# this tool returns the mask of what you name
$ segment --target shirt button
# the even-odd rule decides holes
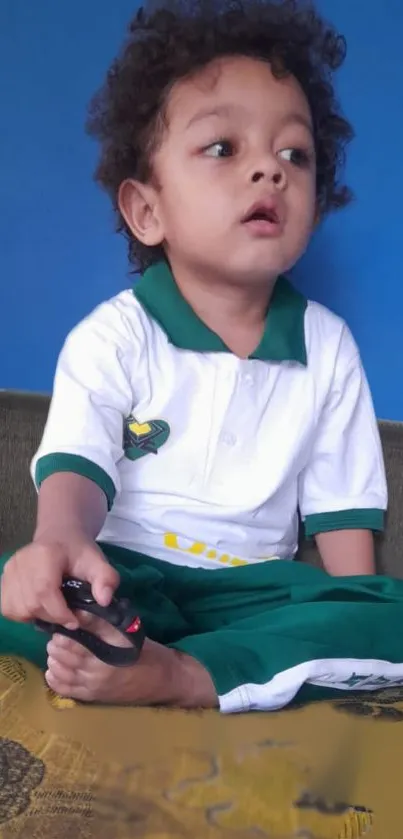
[[[231,446],[231,447],[235,445],[237,441],[236,437],[233,433],[227,432],[223,432],[221,435],[221,441],[226,445]]]
[[[246,386],[250,387],[253,386],[254,382],[253,377],[251,374],[246,374],[244,378],[244,382]]]

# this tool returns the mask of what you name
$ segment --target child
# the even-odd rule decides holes
[[[374,577],[373,531],[382,530],[387,497],[380,442],[370,394],[355,343],[345,323],[321,305],[306,300],[284,276],[304,252],[317,222],[329,211],[348,203],[348,190],[339,183],[339,165],[352,130],[338,110],[330,74],[344,61],[345,41],[300,2],[223,1],[218,9],[207,3],[174,4],[151,13],[140,10],[131,25],[129,37],[92,106],[88,129],[102,145],[97,178],[112,198],[119,230],[127,237],[130,263],[143,274],[138,283],[100,306],[71,332],[59,357],[49,418],[32,470],[40,493],[34,541],[6,562],[2,580],[2,616],[28,626],[7,624],[7,647],[45,665],[47,683],[58,693],[86,701],[213,707],[226,711],[275,708],[288,703],[304,685],[311,697],[327,686],[345,690],[401,682],[403,649],[397,640],[403,613],[401,584]],[[28,623],[37,618],[76,627],[80,619],[66,605],[59,588],[64,574],[88,581],[99,604],[106,606],[117,587],[136,602],[148,636],[138,665],[115,671],[70,639],[55,635],[47,645]],[[299,510],[308,536],[315,536],[326,572],[291,562],[297,551]],[[374,602],[390,633],[386,636],[373,629]]]

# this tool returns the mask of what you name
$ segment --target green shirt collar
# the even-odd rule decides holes
[[[231,352],[221,338],[202,322],[182,295],[166,262],[162,261],[147,269],[141,278],[134,287],[133,292],[144,308],[166,333],[170,342],[178,348],[195,352]],[[307,304],[306,298],[294,288],[286,278],[281,275],[275,284],[266,319],[266,325],[260,344],[250,357],[266,361],[294,361],[306,366],[307,360],[304,326],[304,317]]]

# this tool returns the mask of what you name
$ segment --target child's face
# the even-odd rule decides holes
[[[172,90],[167,107],[167,124],[161,144],[154,157],[153,168],[159,187],[155,192],[154,213],[165,249],[174,271],[182,268],[204,272],[206,276],[227,278],[234,283],[264,282],[293,266],[305,249],[314,225],[316,175],[312,120],[308,103],[297,81],[292,76],[279,80],[274,77],[268,64],[245,57],[230,57],[216,61],[192,78],[177,83]],[[247,220],[254,208],[257,214]]]

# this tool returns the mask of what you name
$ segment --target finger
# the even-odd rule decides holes
[[[18,584],[18,588],[21,593],[21,597],[25,604],[26,611],[32,619],[37,618],[48,622],[61,624],[70,629],[76,629],[79,624],[76,615],[70,610],[60,589],[61,581],[59,573],[55,566],[53,570],[47,567],[45,571],[36,577],[33,584],[32,579],[26,572],[25,567],[17,563],[16,569]]]
[[[13,560],[9,560],[4,567],[1,578],[0,599],[0,607],[1,613],[6,619],[23,622],[30,620],[30,614],[25,604],[25,600],[19,587],[16,565]]]
[[[20,600],[18,606],[12,589],[10,585],[9,587],[5,574],[4,573],[1,582],[1,588],[0,607],[1,615],[9,620],[25,620],[23,605]]]
[[[120,578],[117,572],[104,557],[102,553],[98,548],[94,546],[84,551],[76,559],[74,566],[75,572],[79,578],[87,580],[91,585],[93,595],[97,602],[102,606],[108,606],[116,589],[119,584]]]
[[[90,627],[92,623],[93,618],[92,614],[83,610],[77,610],[76,614],[79,621],[80,627],[86,629]]]
[[[79,627],[79,623],[77,617],[68,607],[65,599],[60,590],[51,590],[44,594],[37,595],[41,606],[35,609],[35,617],[53,623],[57,623],[62,625],[69,629],[74,630]]]
[[[0,611],[3,616],[9,620],[24,623],[28,623],[34,619],[36,612],[36,604],[31,592],[30,596],[27,598],[24,592],[18,584],[18,577],[13,575],[13,578],[8,579],[3,575],[1,587],[1,602]]]

